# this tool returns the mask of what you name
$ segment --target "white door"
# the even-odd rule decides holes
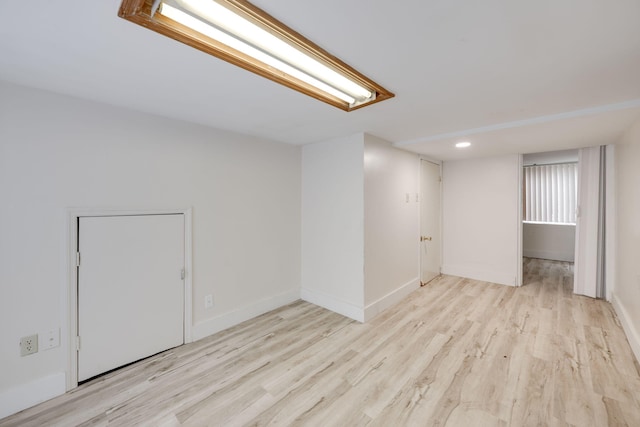
[[[574,269],[574,293],[588,296],[593,298],[606,296],[604,294],[598,295],[598,283],[600,278],[602,255],[601,249],[603,242],[599,237],[601,229],[601,199],[600,187],[601,173],[601,150],[599,146],[579,149],[578,178],[578,204],[576,224],[575,256]]]
[[[157,215],[90,217],[79,218],[78,245],[80,256],[80,265],[78,269],[78,334],[80,338],[78,357],[78,380],[82,381],[107,371],[173,347],[183,344],[184,283],[182,276],[184,265],[184,215]]]
[[[420,245],[421,249],[421,284],[425,284],[440,274],[441,260],[441,242],[440,221],[441,203],[440,166],[431,162],[421,159],[421,241]]]

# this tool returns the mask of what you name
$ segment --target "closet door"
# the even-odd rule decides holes
[[[421,227],[421,236],[420,240],[421,252],[421,284],[425,284],[432,280],[440,274],[441,266],[441,194],[440,165],[424,160],[421,160]]]
[[[600,236],[601,216],[601,201],[600,184],[601,178],[600,147],[580,148],[579,155],[578,192],[578,211],[576,225],[576,242],[574,272],[574,293],[594,298],[598,297],[598,282],[601,275],[603,247],[604,243]]]
[[[184,215],[156,215],[83,217],[79,219],[78,318],[79,347],[78,354],[78,380],[81,381],[167,349],[183,344],[184,282],[183,278],[184,258]]]

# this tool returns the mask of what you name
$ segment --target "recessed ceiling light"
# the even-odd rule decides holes
[[[466,148],[470,146],[471,144],[470,142],[466,141],[462,142],[460,142],[455,145],[458,148]]]
[[[393,97],[393,94],[246,0],[122,0],[119,16],[243,68],[346,111],[351,111]]]

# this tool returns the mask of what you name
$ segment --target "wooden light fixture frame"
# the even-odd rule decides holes
[[[348,78],[371,91],[375,95],[372,100],[352,106],[347,102],[245,54],[227,46],[192,29],[159,14],[151,17],[153,0],[123,0],[119,9],[118,16],[209,54],[307,95],[346,111],[352,111],[394,97],[395,95],[306,38],[246,0],[222,0],[221,3],[264,29],[281,38]]]

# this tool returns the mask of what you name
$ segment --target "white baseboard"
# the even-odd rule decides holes
[[[562,261],[569,262],[574,262],[575,253],[567,253],[547,251],[523,250],[523,257],[537,258],[541,259]]]
[[[0,392],[0,419],[65,393],[66,389],[66,377],[64,372],[50,375],[28,383],[17,386],[4,391]]]
[[[640,363],[640,332],[633,323],[628,313],[614,292],[611,295],[611,302],[618,317],[619,318],[632,350],[636,358]]]
[[[505,272],[476,269],[463,266],[447,265],[443,265],[442,272],[444,274],[468,278],[476,280],[511,286],[516,286],[516,272]]]
[[[420,287],[419,278],[416,277],[383,297],[365,307],[364,314],[364,320],[365,322],[370,320],[386,309],[399,302],[414,291]]]
[[[197,323],[193,326],[192,333],[192,337],[194,341],[201,339],[255,317],[300,299],[300,293],[297,289],[269,297],[261,300],[249,305]]]
[[[303,288],[301,290],[301,299],[316,305],[363,323],[365,320],[365,314],[363,308],[347,302],[337,299],[330,295]]]

